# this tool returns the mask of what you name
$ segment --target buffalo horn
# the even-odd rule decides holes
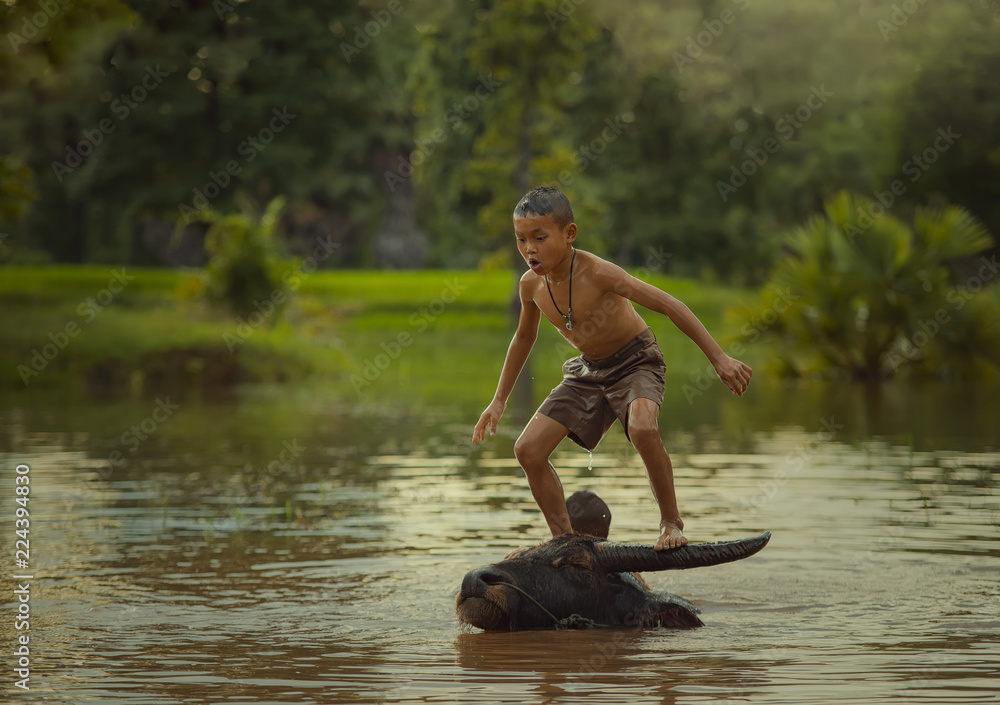
[[[710,566],[739,560],[750,556],[761,550],[769,542],[770,532],[765,532],[757,537],[725,542],[695,544],[657,552],[653,546],[610,543],[601,544],[598,550],[598,561],[600,568],[606,572],[637,572],[692,568]]]

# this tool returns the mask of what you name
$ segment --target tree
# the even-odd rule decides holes
[[[981,219],[993,233],[1000,230],[1000,125],[1000,20],[984,12],[984,21],[970,22],[964,14],[945,25],[960,28],[953,32],[940,32],[924,41],[913,81],[896,90],[893,132],[898,137],[891,171],[883,175],[884,182],[900,177],[907,184],[909,198],[927,201],[932,200],[962,205]],[[952,136],[947,142],[938,138],[941,131]],[[962,40],[955,41],[959,31]]]
[[[352,223],[376,224],[385,203],[371,168],[385,98],[377,92],[376,45],[382,24],[346,0],[312,0],[292,6],[222,0],[144,1],[84,0],[60,9],[31,45],[19,47],[18,70],[0,78],[0,108],[5,118],[0,131],[5,152],[21,154],[34,173],[40,199],[20,227],[24,237],[32,233],[57,259],[121,261],[142,257],[142,233],[146,223],[195,222],[207,206],[226,210],[240,193],[261,207],[278,195],[346,214]]]
[[[566,109],[569,79],[583,70],[586,43],[597,35],[585,6],[568,16],[556,0],[499,0],[470,7],[469,3],[456,3],[448,16],[427,17],[421,27],[420,51],[412,82],[417,116],[417,142],[434,145],[434,154],[413,169],[422,196],[421,213],[473,213],[482,236],[474,244],[477,249],[494,248],[509,237],[511,212],[518,199],[533,185],[556,182],[561,172],[575,168],[566,128],[572,121]],[[468,223],[464,229],[443,221],[444,232],[467,238]]]
[[[762,337],[775,341],[774,355],[785,374],[801,374],[837,370],[859,380],[876,381],[889,378],[905,367],[918,372],[942,372],[980,359],[1000,368],[1000,300],[992,292],[978,293],[985,282],[959,281],[949,264],[988,249],[993,243],[983,226],[961,208],[917,209],[912,228],[871,200],[842,193],[826,202],[825,216],[817,215],[787,236],[788,255],[777,263],[765,287],[759,307],[738,309],[734,315],[743,323],[744,338],[751,343]]]
[[[163,1],[133,3],[140,21],[109,48],[105,83],[110,96],[133,95],[154,84],[126,115],[124,107],[107,144],[83,168],[73,187],[103,207],[93,229],[131,240],[130,225],[150,218],[195,223],[206,206],[225,211],[242,194],[260,208],[279,195],[294,201],[317,200],[369,223],[375,215],[368,204],[380,200],[368,165],[378,102],[371,100],[366,83],[374,66],[369,34],[356,4],[341,0],[317,0],[292,6],[265,3],[189,2],[183,12]],[[125,194],[124,205],[108,198],[107,194]]]
[[[17,177],[4,188],[10,197],[12,186],[17,204],[9,222],[13,229],[15,249],[43,250],[59,260],[82,262],[91,257],[85,225],[87,204],[66,189],[66,179],[83,160],[104,137],[91,118],[91,109],[102,89],[102,73],[98,62],[109,44],[134,17],[118,0],[82,0],[71,3],[51,3],[43,8],[9,3],[0,9],[0,34],[5,40],[0,53],[0,153]],[[25,189],[30,189],[31,198],[26,197]]]

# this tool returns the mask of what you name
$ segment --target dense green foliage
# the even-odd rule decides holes
[[[944,375],[967,371],[984,362],[1000,370],[1000,298],[997,287],[983,293],[984,286],[1000,277],[995,258],[982,257],[960,270],[955,263],[984,252],[994,244],[982,226],[963,209],[952,207],[937,210],[917,209],[912,227],[879,209],[876,202],[844,193],[826,203],[826,216],[816,216],[790,234],[787,243],[790,254],[779,262],[766,285],[760,306],[743,308],[743,329],[750,342],[762,338],[776,340],[773,363],[796,375],[836,369],[857,379],[878,380],[895,375],[903,368]]]
[[[641,0],[623,5],[606,0],[448,0],[444,2],[307,0],[290,5],[249,0],[89,0],[34,2],[9,0],[0,10],[0,202],[0,256],[9,261],[188,263],[168,236],[176,223],[196,225],[207,206],[228,213],[243,196],[261,209],[277,195],[289,199],[281,227],[292,251],[303,255],[323,236],[341,245],[325,266],[473,266],[491,258],[506,267],[510,260],[509,211],[526,186],[544,182],[563,186],[574,201],[583,246],[637,267],[657,253],[665,271],[761,282],[781,247],[781,231],[803,221],[840,189],[877,196],[899,179],[906,185],[890,209],[906,219],[920,203],[961,205],[993,232],[999,232],[1000,20],[994,6],[975,0],[935,3],[842,0],[789,3],[782,0]],[[939,129],[957,135],[942,149],[935,147]],[[201,225],[185,234],[197,240],[205,231]]]
[[[247,315],[256,310],[269,319],[279,314],[286,304],[289,293],[289,277],[285,276],[290,270],[282,245],[276,238],[276,227],[279,214],[284,205],[284,199],[276,198],[259,217],[251,213],[238,213],[224,216],[208,209],[203,215],[210,224],[205,245],[209,260],[205,268],[205,292],[210,298],[225,304],[236,314]]]

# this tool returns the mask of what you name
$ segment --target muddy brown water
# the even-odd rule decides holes
[[[723,395],[668,404],[661,419],[676,468],[680,502],[693,540],[726,540],[772,530],[771,545],[749,560],[714,568],[647,574],[652,587],[684,596],[701,608],[704,629],[489,633],[458,625],[453,602],[463,573],[545,538],[544,525],[511,452],[517,419],[507,419],[488,448],[471,450],[465,440],[480,409],[467,405],[401,409],[401,404],[331,400],[310,390],[246,390],[227,400],[82,401],[43,394],[8,396],[0,413],[0,485],[5,495],[0,523],[8,539],[0,623],[4,703],[379,703],[383,702],[638,703],[980,703],[1000,701],[1000,398],[995,387],[893,388],[873,398],[862,390],[760,385],[742,407]],[[603,496],[613,511],[612,538],[649,543],[658,517],[641,467],[620,431],[614,430],[593,456],[564,444],[555,459],[567,490],[591,488]],[[30,466],[30,630],[16,630],[14,540],[16,464]],[[15,639],[30,634],[30,691],[16,689]]]

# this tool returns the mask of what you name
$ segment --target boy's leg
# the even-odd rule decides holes
[[[685,545],[689,542],[682,534],[683,527],[676,501],[671,461],[659,435],[657,420],[660,406],[651,399],[636,398],[628,406],[628,421],[629,437],[644,463],[653,493],[660,510],[660,527],[661,533],[655,545],[656,550],[670,549]]]
[[[515,456],[526,474],[532,493],[547,522],[553,537],[573,532],[565,501],[562,485],[549,459],[550,455],[569,432],[564,425],[543,414],[536,413],[517,440],[514,447]]]

